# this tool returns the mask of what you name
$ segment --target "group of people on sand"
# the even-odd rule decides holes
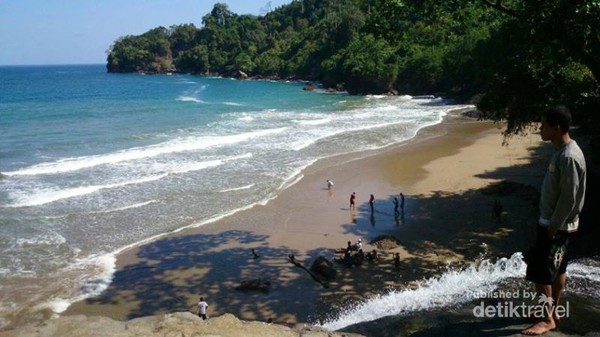
[[[399,195],[400,200],[395,196],[393,200],[394,206],[394,214],[397,215],[401,212],[404,213],[405,197],[402,192]],[[352,192],[350,196],[350,200],[349,207],[350,210],[356,210],[356,192]],[[371,213],[374,213],[375,209],[374,207],[375,203],[375,199],[374,194],[370,194],[369,201],[368,200]],[[328,184],[331,180],[327,180]],[[327,187],[330,188],[332,187]]]
[[[373,249],[372,251],[365,254],[362,248],[362,239],[358,239],[356,243],[354,244],[350,241],[347,242],[347,247],[343,251],[343,257],[334,259],[335,261],[340,263],[348,267],[354,266],[354,265],[358,266],[362,264],[365,260],[370,261],[375,261],[379,260],[379,256],[377,250]]]
[[[350,196],[350,203],[349,207],[351,210],[355,210],[356,208],[355,204],[356,200],[356,192],[352,192]],[[373,194],[370,194],[369,202],[371,214],[372,213],[374,212],[374,206],[375,198]]]
[[[394,213],[397,215],[400,211],[404,212],[405,197],[401,191],[398,197],[394,197],[393,201],[394,205]],[[354,211],[356,208],[356,192],[352,192],[350,196],[349,209]],[[371,213],[373,213],[374,209],[375,199],[374,194],[370,194],[369,200],[369,204]],[[334,184],[330,179],[326,179],[327,189],[330,190],[333,188]]]

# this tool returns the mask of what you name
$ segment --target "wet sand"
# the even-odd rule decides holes
[[[209,303],[209,316],[231,313],[245,320],[272,320],[279,323],[318,322],[336,309],[386,289],[410,287],[423,278],[438,274],[449,265],[476,263],[484,251],[491,258],[507,256],[526,247],[526,236],[537,215],[536,198],[550,146],[542,145],[538,134],[512,138],[508,146],[502,146],[501,130],[491,123],[451,114],[440,124],[423,129],[413,140],[381,150],[341,156],[320,161],[305,170],[300,181],[263,206],[257,206],[212,223],[175,234],[125,252],[117,257],[118,270],[110,287],[100,296],[73,304],[64,314],[102,315],[121,320],[142,316],[193,309],[200,295]],[[380,235],[392,235],[399,240],[399,246],[380,251],[382,260],[348,268],[336,263],[337,278],[324,286],[314,281],[308,273],[289,262],[288,255],[292,254],[306,267],[319,256],[332,260],[340,255],[336,250],[345,247],[347,242],[362,238],[366,252],[376,247],[369,242]],[[234,289],[244,280],[258,278],[270,282],[269,292],[243,292]],[[404,213],[395,217],[392,199],[401,192],[406,196]],[[492,217],[492,205],[496,199],[502,203],[503,211],[499,219]],[[349,196],[353,191],[357,193],[357,210],[349,210]],[[371,214],[367,200],[372,192],[375,197],[375,212]],[[401,264],[397,270],[392,259],[394,253],[401,253]],[[332,190],[326,189],[326,178],[335,183]],[[254,258],[252,248],[261,256]]]

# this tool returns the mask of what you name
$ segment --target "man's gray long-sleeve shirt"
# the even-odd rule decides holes
[[[542,186],[540,204],[540,217],[539,221],[540,225],[547,227],[554,231],[559,230],[571,232],[577,231],[579,222],[578,216],[581,211],[583,206],[586,187],[586,165],[584,156],[581,150],[575,141],[571,140],[570,142],[563,145],[555,152],[548,167]]]

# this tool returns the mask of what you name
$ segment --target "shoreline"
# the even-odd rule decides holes
[[[409,232],[416,238],[424,233],[421,229],[409,228],[421,220],[415,209],[418,195],[429,195],[433,190],[427,176],[435,176],[435,168],[427,168],[430,163],[457,155],[461,150],[488,138],[502,151],[500,133],[491,122],[474,120],[452,111],[441,123],[421,129],[411,140],[382,149],[363,153],[342,155],[322,160],[306,168],[300,181],[285,190],[265,205],[258,205],[208,224],[164,236],[156,241],[124,251],[117,258],[117,271],[111,285],[100,296],[72,304],[63,315],[82,314],[100,314],[121,320],[151,314],[191,308],[201,294],[210,302],[213,316],[230,311],[242,319],[267,321],[270,317],[276,322],[291,324],[320,319],[313,314],[326,312],[338,302],[357,301],[388,287],[407,286],[424,277],[435,275],[440,266],[465,261],[465,255],[477,255],[479,251],[466,254],[451,252],[445,247],[428,247],[429,252],[416,254],[410,242],[396,249],[404,260],[419,266],[418,260],[427,261],[429,268],[397,277],[393,275],[390,252],[384,252],[384,262],[380,263],[375,277],[382,281],[376,285],[366,285],[357,278],[350,285],[340,282],[324,290],[286,260],[287,256],[293,254],[306,266],[319,255],[331,260],[336,256],[335,249],[344,247],[346,241],[356,241],[359,237],[368,241],[379,235],[401,230],[404,238]],[[268,278],[273,284],[269,294],[243,293],[233,290],[243,279]],[[399,225],[390,211],[392,197],[402,191],[407,196],[405,217]],[[358,211],[350,212],[347,208],[347,197],[353,190],[358,193]],[[366,198],[373,191],[377,199],[374,217],[368,217]],[[368,266],[351,271],[368,279]],[[333,191],[327,191],[324,180],[331,178],[335,183]],[[255,261],[250,253],[253,248],[263,257]],[[352,277],[347,270],[342,270],[344,279]],[[305,299],[314,306],[299,305]],[[267,305],[253,307],[252,303],[263,302]],[[165,305],[154,305],[154,301],[166,301]],[[370,251],[374,246],[367,244],[365,248]],[[461,181],[462,187],[473,188]],[[171,284],[166,290],[164,282]],[[456,188],[439,186],[443,189]],[[128,287],[137,282],[142,284]],[[434,179],[433,185],[440,183]]]

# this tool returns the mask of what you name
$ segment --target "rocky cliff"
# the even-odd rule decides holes
[[[8,331],[0,332],[0,337],[68,337],[124,337],[143,336],[151,337],[157,336],[230,337],[361,337],[362,335],[350,333],[331,332],[318,327],[299,324],[292,328],[280,325],[261,322],[252,322],[242,321],[230,314],[203,320],[190,312],[177,312],[168,314],[138,318],[123,322],[100,316],[86,316],[82,315],[66,316],[47,321],[39,325],[31,325]]]

